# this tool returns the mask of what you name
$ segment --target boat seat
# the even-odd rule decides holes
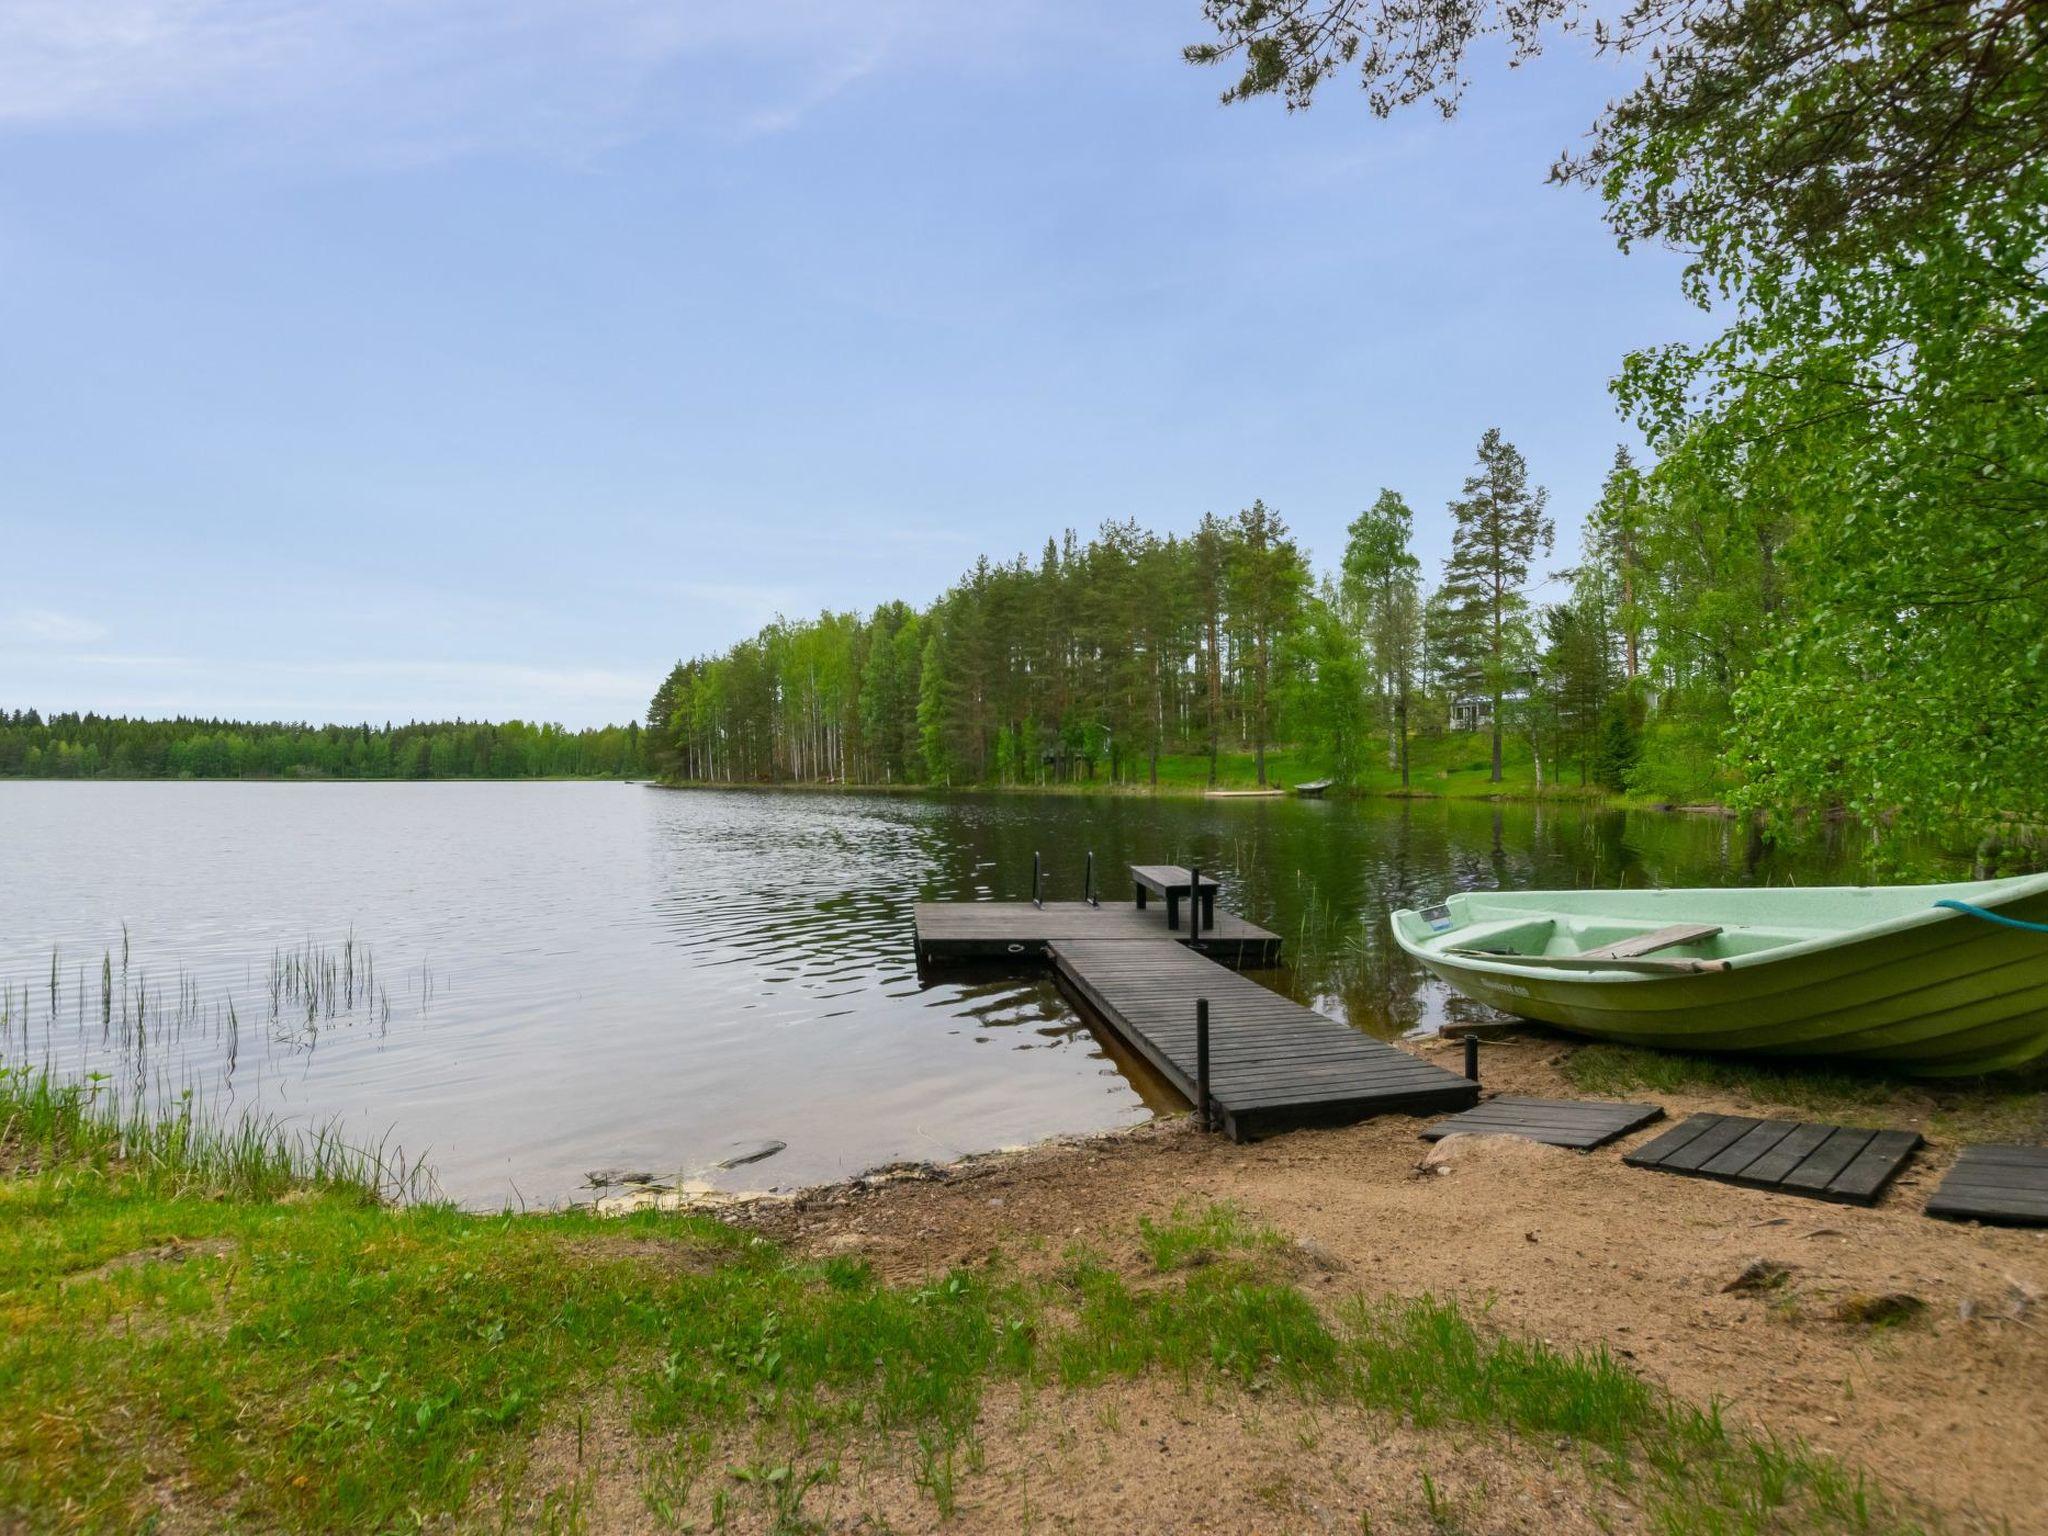
[[[1711,939],[1723,931],[1720,925],[1692,924],[1676,924],[1599,947],[1582,951],[1579,958],[1596,959],[1628,959],[1646,956],[1661,950]]]

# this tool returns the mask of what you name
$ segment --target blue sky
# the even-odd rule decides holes
[[[775,616],[935,597],[981,552],[1002,557],[1117,516],[1169,530],[1265,497],[1327,567],[1349,518],[1387,484],[1408,495],[1431,564],[1448,548],[1446,514],[1484,428],[1500,425],[1552,492],[1564,563],[1623,427],[1605,385],[1627,348],[1702,333],[1666,252],[1615,252],[1591,195],[1544,185],[1549,162],[1631,78],[1567,39],[1519,71],[1478,60],[1464,113],[1373,119],[1348,85],[1292,118],[1272,103],[1219,107],[1224,77],[1178,60],[1202,29],[1196,0],[789,3],[658,0],[0,0],[0,706],[322,719],[527,716],[581,724],[636,715],[670,661],[723,646]]]

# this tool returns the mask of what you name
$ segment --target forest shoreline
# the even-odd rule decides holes
[[[789,780],[749,782],[655,778],[645,781],[648,787],[679,791],[878,795],[967,795],[1199,800],[1261,798],[1300,799],[1288,785],[1270,785],[1268,796],[1248,796],[1243,785],[1219,785],[1213,798],[1207,786],[1171,784],[1115,784],[1101,781],[1057,784],[960,785],[839,783]],[[1333,801],[1424,801],[1446,803],[1509,803],[1566,802],[1589,808],[1740,818],[1739,810],[1717,803],[1679,803],[1618,794],[1595,787],[1519,785],[1486,792],[1466,790],[1439,791],[1419,787],[1383,789],[1334,787],[1315,798]]]

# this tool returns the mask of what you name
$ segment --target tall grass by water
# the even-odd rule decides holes
[[[39,980],[0,987],[0,1156],[8,1167],[120,1164],[176,1189],[188,1187],[264,1199],[290,1187],[335,1187],[386,1199],[418,1199],[434,1188],[427,1170],[384,1142],[347,1138],[337,1123],[297,1124],[246,1106],[239,1088],[246,1042],[254,1052],[254,1097],[260,1099],[264,1067],[309,1056],[327,1030],[388,1030],[393,1004],[369,946],[351,933],[335,945],[313,941],[273,952],[266,973],[251,977],[255,1008],[228,986],[179,967],[165,983],[136,962],[133,940],[124,924],[118,946],[108,945],[93,964],[54,950]],[[433,995],[433,974],[424,966],[408,980],[408,992],[423,1010]]]
[[[189,1092],[169,1107],[123,1096],[98,1073],[81,1082],[56,1079],[47,1069],[0,1064],[0,1173],[29,1174],[56,1168],[115,1170],[140,1176],[161,1193],[267,1200],[298,1188],[338,1190],[378,1201],[414,1201],[434,1193],[430,1170],[384,1143],[365,1145],[348,1139],[331,1123],[302,1128],[257,1113],[211,1114]]]

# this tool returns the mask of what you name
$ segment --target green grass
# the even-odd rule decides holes
[[[1490,737],[1482,733],[1448,733],[1434,737],[1415,737],[1410,744],[1410,795],[1449,798],[1529,798],[1537,793],[1534,766],[1526,745],[1511,738],[1504,742],[1502,783],[1490,780]],[[1164,792],[1199,794],[1209,787],[1209,761],[1206,753],[1162,754],[1159,765],[1159,789]],[[1284,788],[1328,776],[1328,768],[1292,747],[1276,747],[1267,752],[1267,785]],[[1383,742],[1370,754],[1352,789],[1356,794],[1373,795],[1402,794],[1398,770],[1386,767]],[[1248,751],[1225,751],[1218,755],[1216,788],[1250,789],[1257,784],[1256,757]],[[1547,764],[1544,794],[1603,796],[1599,789],[1579,786],[1576,764],[1567,764],[1563,783]],[[1108,789],[1106,780],[1054,787],[1064,790]],[[1149,789],[1148,767],[1140,763],[1136,783],[1125,788]]]
[[[1896,1128],[1909,1119],[1941,1135],[1962,1141],[2039,1140],[2048,1135],[2048,1073],[2038,1071],[1974,1080],[1917,1080],[1829,1065],[1688,1054],[1610,1044],[1573,1047],[1559,1065],[1564,1076],[1585,1093],[1622,1097],[1634,1093],[1699,1093],[1728,1097],[1747,1105],[1788,1109],[1857,1126]]]
[[[1159,765],[1160,789],[1198,793],[1208,789],[1209,760],[1206,753],[1162,754]],[[1322,776],[1304,756],[1288,748],[1270,748],[1266,756],[1267,786],[1284,788]],[[1245,789],[1257,786],[1256,759],[1252,752],[1225,751],[1218,754],[1216,788]],[[1149,784],[1147,765],[1140,763],[1137,776],[1141,787]]]
[[[1247,1250],[1263,1252],[1279,1248],[1278,1234],[1252,1223],[1233,1205],[1218,1202],[1198,1211],[1178,1204],[1169,1220],[1139,1219],[1139,1244],[1157,1270],[1162,1272],[1208,1264],[1227,1254]]]
[[[1036,1278],[1000,1262],[889,1285],[856,1259],[809,1260],[702,1216],[470,1215],[442,1205],[381,1206],[361,1178],[263,1184],[194,1130],[142,1141],[149,1154],[131,1161],[35,1087],[12,1079],[0,1092],[14,1156],[0,1199],[0,1527],[31,1529],[143,1529],[169,1499],[186,1525],[298,1530],[402,1530],[432,1523],[576,1523],[580,1489],[551,1489],[537,1511],[517,1491],[535,1437],[583,1418],[597,1394],[621,1389],[645,1453],[645,1501],[658,1520],[734,1516],[802,1530],[806,1496],[850,1457],[898,1447],[941,1513],[976,1466],[982,1393],[997,1381],[1053,1392],[1152,1374],[1177,1386],[1270,1392],[1533,1445],[1546,1461],[1563,1438],[1592,1474],[1647,1506],[1653,1527],[1674,1532],[1897,1529],[1900,1517],[1834,1460],[1730,1429],[1716,1414],[1679,1403],[1608,1358],[1520,1340],[1443,1300],[1360,1297],[1327,1314],[1292,1283],[1287,1244],[1229,1207],[1190,1208],[1138,1230],[1151,1271],[1129,1278],[1084,1248]]]

